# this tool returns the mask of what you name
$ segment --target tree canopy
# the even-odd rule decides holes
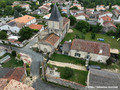
[[[75,17],[71,15],[69,18],[70,20],[70,25],[74,25],[77,21]]]
[[[76,29],[77,29],[81,31],[84,29],[84,30],[89,31],[90,29],[90,24],[87,22],[82,20],[80,21],[76,24]]]

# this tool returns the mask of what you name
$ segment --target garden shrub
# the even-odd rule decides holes
[[[60,76],[62,78],[67,79],[73,76],[73,70],[70,68],[66,67],[61,71]]]

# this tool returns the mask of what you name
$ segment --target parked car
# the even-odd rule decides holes
[[[86,67],[88,69],[86,70],[92,69],[96,69],[101,70],[101,67],[99,66],[94,65],[90,65]]]

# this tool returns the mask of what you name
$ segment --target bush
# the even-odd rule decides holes
[[[95,39],[96,38],[96,34],[95,33],[91,33],[91,39]]]
[[[81,39],[85,39],[85,34],[82,34]]]
[[[30,68],[28,68],[26,69],[27,75],[28,76],[30,76]]]
[[[114,36],[115,34],[116,33],[112,31],[114,30],[111,30],[105,33],[110,36]]]
[[[16,57],[16,51],[12,51],[12,56]]]
[[[73,76],[73,70],[70,68],[66,67],[61,71],[60,76],[62,78],[67,79]]]

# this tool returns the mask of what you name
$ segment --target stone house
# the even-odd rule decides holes
[[[64,44],[63,47],[64,48],[66,48],[64,51],[64,49],[62,50],[62,54],[68,54],[70,56],[78,58],[82,58],[85,59],[90,58],[91,61],[102,62],[102,63],[106,63],[106,60],[108,60],[110,56],[110,46],[108,44],[97,42],[90,41],[78,39],[74,39],[71,44],[69,42],[68,45],[65,45],[67,47],[64,47]]]
[[[0,30],[4,30],[13,32],[14,33],[19,33],[20,29],[22,29],[22,28],[30,25],[36,23],[36,18],[28,15],[27,15],[20,17],[13,20],[12,20],[6,24],[0,27]]]
[[[49,35],[40,41],[39,46],[38,45],[39,50],[40,50],[47,53],[50,52],[52,52],[56,47],[57,49],[57,45],[58,47],[60,40],[59,42],[60,38],[60,37],[53,33]]]
[[[10,79],[0,78],[0,90],[35,90],[35,89],[29,86],[27,86],[27,85],[13,79],[9,80]]]
[[[104,32],[108,32],[110,30],[114,31],[115,32],[116,32],[116,28],[118,28],[111,22],[105,22],[101,25],[103,26],[102,31]]]

